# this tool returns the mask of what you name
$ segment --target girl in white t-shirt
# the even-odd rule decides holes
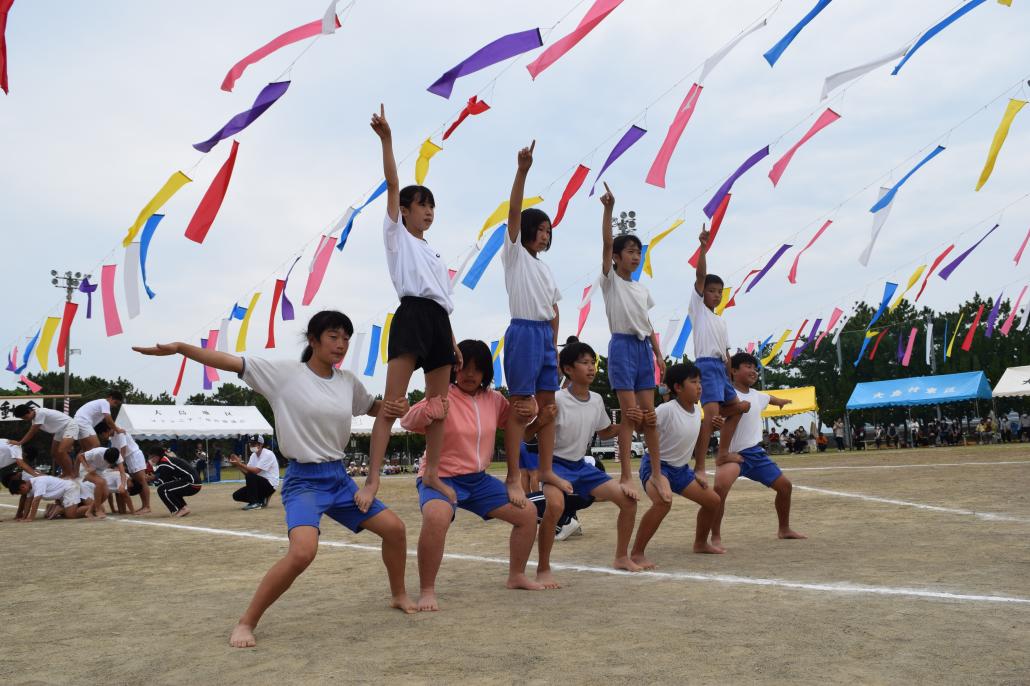
[[[392,597],[391,606],[410,614],[418,608],[406,595],[404,574],[407,550],[405,526],[401,519],[376,498],[363,505],[357,500],[358,487],[345,471],[343,461],[353,414],[403,416],[408,410],[407,400],[383,401],[374,399],[351,372],[335,368],[345,357],[353,330],[351,320],[338,311],[321,311],[309,321],[306,334],[308,343],[300,362],[237,356],[180,342],[132,349],[147,355],[181,354],[201,364],[239,374],[245,383],[270,401],[280,448],[289,461],[281,492],[288,526],[289,552],[266,573],[250,604],[229,638],[232,647],[251,647],[256,644],[253,631],[264,612],[314,560],[317,551],[321,518],[324,513],[355,532],[367,529],[380,536]]]
[[[387,212],[384,223],[384,240],[389,273],[401,302],[394,315],[389,335],[387,373],[384,398],[402,400],[406,398],[409,382],[416,369],[424,369],[429,424],[426,428],[426,468],[422,482],[445,495],[451,503],[457,502],[454,490],[439,478],[439,466],[451,371],[462,367],[461,356],[448,319],[453,309],[450,278],[445,262],[424,238],[434,219],[435,200],[431,191],[422,185],[400,187],[392,145],[392,135],[382,104],[379,114],[372,114],[371,127],[381,139],[384,170],[387,188]],[[380,413],[374,422],[371,439],[369,473],[364,486],[358,493],[358,503],[365,505],[371,502],[378,490],[380,472],[391,433],[393,418]]]

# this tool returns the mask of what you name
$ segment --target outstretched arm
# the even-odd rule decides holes
[[[612,217],[615,200],[614,196],[610,190],[606,183],[603,183],[606,191],[599,199],[603,206],[602,229],[602,259],[601,274],[607,276],[612,267],[613,245],[612,222]]]
[[[19,440],[14,441],[14,440],[8,442],[13,445],[24,445],[30,441],[36,434],[39,430],[41,425],[37,424],[31,424],[29,429],[23,438]]]
[[[383,104],[380,104],[380,113],[372,115],[370,126],[381,139],[384,173],[387,186],[387,212],[392,221],[399,222],[399,179],[392,144],[392,133],[389,125],[385,117],[385,109]]]
[[[770,399],[769,404],[774,405],[781,408],[793,402],[789,399],[780,398],[770,395]]]
[[[144,355],[159,356],[165,356],[180,354],[187,358],[207,366],[221,370],[238,374],[242,373],[244,369],[244,363],[242,357],[211,349],[202,348],[182,342],[159,344],[151,347],[133,346],[133,350]]]
[[[699,255],[696,268],[695,291],[699,294],[703,294],[705,281],[707,274],[706,254],[709,246],[710,235],[704,224],[701,233],[699,236]]]
[[[525,184],[528,172],[533,162],[533,153],[535,146],[535,139],[530,146],[520,150],[517,159],[517,171],[514,179],[509,202],[508,229],[509,240],[514,243],[520,240],[522,204],[525,191]]]

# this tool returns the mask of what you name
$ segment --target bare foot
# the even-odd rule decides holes
[[[702,543],[695,543],[693,546],[693,552],[700,554],[723,554],[726,552],[724,548],[716,545],[704,542]]]
[[[544,571],[538,571],[536,575],[536,582],[544,587],[544,589],[552,590],[561,588],[561,586],[548,569]]]
[[[434,612],[439,610],[437,599],[434,589],[422,589],[417,607],[419,612]]]
[[[134,514],[137,515],[149,514],[153,511],[148,507],[146,508],[142,508],[135,511]]]
[[[83,516],[87,519],[93,520],[91,519],[96,519],[96,515],[91,511],[87,510]]]
[[[717,535],[711,535],[711,545],[716,548],[718,548],[724,552],[725,552],[726,548],[722,545],[721,536]]]
[[[229,643],[231,647],[238,648],[247,648],[256,646],[256,640],[253,633],[253,627],[240,623],[235,626],[230,636]]]
[[[615,569],[618,569],[633,572],[643,571],[644,568],[639,565],[628,556],[624,556],[615,558],[613,565]]]
[[[778,530],[778,539],[805,539],[809,538],[805,535],[788,528],[789,529]]]
[[[172,515],[175,517],[184,517],[190,515],[191,511],[188,507],[184,507]]]
[[[645,554],[635,554],[631,555],[630,559],[643,570],[650,570],[658,568],[656,564],[648,559]]]
[[[722,453],[720,452],[717,457],[715,463],[717,467],[726,464],[731,463],[744,464],[744,458],[737,453]]]
[[[541,590],[545,590],[546,587],[540,583],[535,582],[529,579],[524,573],[510,575],[506,583],[506,587],[513,590],[518,589],[536,591]]]
[[[393,597],[390,604],[390,607],[397,609],[407,614],[414,614],[419,612],[419,606],[409,599],[406,593],[402,593]]]
[[[104,512],[102,511],[95,514],[95,518],[98,519],[105,519],[108,515]]]

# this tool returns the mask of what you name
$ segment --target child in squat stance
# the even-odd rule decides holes
[[[806,536],[791,529],[789,523],[792,484],[761,445],[762,435],[761,413],[770,404],[781,408],[792,401],[756,391],[752,388],[758,379],[758,360],[748,353],[739,352],[730,359],[735,389],[740,399],[748,409],[741,415],[739,426],[730,448],[730,460],[716,467],[715,490],[720,499],[720,505],[712,526],[712,545],[722,548],[721,525],[729,492],[737,477],[743,477],[759,482],[775,491],[775,507],[778,519],[778,538],[783,539],[806,539]]]
[[[653,505],[641,518],[631,556],[632,560],[646,570],[656,567],[645,555],[645,548],[673,505],[662,497],[658,484],[662,481],[665,488],[699,504],[693,549],[694,553],[724,553],[723,549],[710,545],[707,541],[713,520],[719,508],[719,497],[708,485],[705,470],[704,456],[695,460],[695,469],[691,469],[689,465],[701,427],[700,411],[698,404],[701,393],[700,370],[691,363],[671,365],[665,374],[665,383],[673,399],[657,407],[657,428],[662,449],[660,461],[653,454],[641,461],[639,476]],[[719,427],[722,423],[722,417],[716,416],[714,426]]]

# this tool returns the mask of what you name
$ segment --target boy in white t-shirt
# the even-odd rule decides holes
[[[83,480],[91,482],[95,488],[93,512],[99,518],[105,518],[104,506],[110,493],[120,496],[127,496],[127,478],[124,468],[124,462],[117,448],[109,447],[99,447],[85,451],[78,456],[77,461],[80,467],[80,475]]]
[[[645,569],[652,569],[656,565],[645,556],[645,549],[673,505],[660,495],[663,490],[681,495],[699,504],[693,552],[721,554],[726,551],[707,542],[712,522],[719,509],[720,497],[709,488],[705,472],[704,458],[698,459],[694,450],[701,425],[701,411],[698,403],[701,392],[700,370],[692,363],[671,365],[666,371],[665,382],[672,397],[671,401],[661,404],[656,411],[656,421],[662,449],[660,461],[653,455],[645,456],[640,465],[639,476],[652,503],[651,507],[641,518],[631,556],[632,560]],[[695,456],[695,468],[691,469],[688,461]],[[715,426],[721,425],[721,417],[716,417]]]
[[[776,493],[775,504],[778,520],[778,538],[783,539],[806,539],[806,536],[791,529],[789,524],[792,484],[762,447],[762,425],[761,414],[769,404],[782,407],[792,402],[752,389],[758,378],[758,361],[753,355],[742,352],[734,355],[731,359],[735,389],[745,410],[730,448],[731,460],[716,467],[715,491],[720,496],[720,506],[712,525],[712,545],[722,548],[721,524],[729,491],[737,478],[743,476],[773,489]]]
[[[25,478],[15,477],[8,482],[9,492],[13,495],[27,496],[30,501],[19,522],[30,522],[35,520],[39,506],[43,500],[53,500],[60,505],[51,515],[48,511],[47,519],[61,515],[69,519],[92,516],[89,505],[80,505],[80,487],[78,481],[44,475]]]
[[[105,398],[90,401],[79,407],[75,413],[74,418],[79,427],[79,448],[83,451],[99,447],[102,441],[97,435],[95,429],[97,425],[103,424],[115,433],[121,433],[122,429],[117,426],[112,416],[118,410],[124,399],[123,394],[119,391],[112,389],[107,391]]]
[[[241,471],[245,478],[245,485],[232,494],[233,500],[246,503],[242,510],[254,510],[266,507],[269,499],[278,487],[280,479],[278,461],[274,453],[264,446],[264,437],[256,435],[249,440],[250,457],[245,465],[236,454],[229,457],[230,463]]]
[[[21,446],[11,442],[0,440],[0,481],[5,487],[14,477],[23,478],[38,476],[39,474],[34,468],[30,466],[24,458]],[[22,494],[17,508],[15,520],[21,519],[28,504],[28,498]]]
[[[111,447],[118,448],[124,461],[125,470],[130,480],[127,496],[129,513],[139,515],[151,513],[150,502],[150,492],[146,476],[147,463],[145,456],[132,436],[126,432],[114,434],[110,440]],[[141,501],[141,507],[136,510],[131,503],[131,496],[139,494]]]
[[[595,434],[605,439],[618,435],[619,426],[612,423],[600,395],[588,390],[596,372],[596,354],[589,345],[576,341],[565,345],[558,360],[562,371],[570,381],[570,385],[556,394],[555,442],[553,462],[554,474],[572,487],[570,492],[579,496],[614,502],[619,508],[614,568],[639,572],[642,568],[630,559],[628,549],[635,521],[636,507],[636,492],[625,468],[619,483],[583,459]],[[564,492],[553,484],[545,482],[542,487],[547,502],[538,533],[538,563],[536,580],[547,588],[561,588],[551,573],[550,554],[554,543],[557,523],[565,507]],[[637,407],[623,413],[627,419],[639,423],[644,418]]]
[[[79,426],[73,418],[59,411],[35,406],[29,403],[16,406],[13,412],[15,417],[30,422],[29,431],[18,441],[11,441],[12,445],[24,446],[41,430],[52,435],[51,454],[54,466],[60,468],[62,475],[66,478],[76,478],[70,454],[75,442],[80,436]]]

